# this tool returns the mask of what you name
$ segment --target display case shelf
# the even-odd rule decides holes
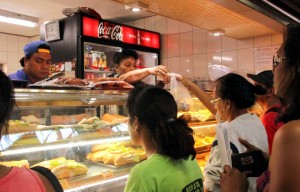
[[[64,157],[68,160],[70,159],[83,164],[88,168],[87,174],[83,175],[66,178],[59,180],[66,192],[77,191],[112,191],[116,192],[124,190],[125,183],[127,179],[129,171],[136,163],[119,166],[112,166],[101,163],[88,160],[88,154],[92,152],[95,145],[101,145],[121,143],[125,143],[131,141],[127,129],[115,127],[120,123],[105,124],[91,129],[82,129],[79,122],[84,118],[91,118],[96,117],[100,119],[105,114],[112,114],[121,115],[127,117],[126,103],[128,95],[128,91],[116,90],[65,90],[31,89],[15,89],[16,106],[12,114],[12,120],[17,122],[25,120],[36,122],[26,122],[35,129],[31,130],[14,129],[10,126],[10,134],[2,136],[0,148],[0,161],[16,161],[24,159],[28,160],[30,166],[43,161],[60,157]],[[193,128],[197,137],[204,140],[208,137],[213,137],[216,122],[211,120],[207,122],[193,122],[188,125]],[[206,152],[210,149],[210,143],[197,150],[199,153]],[[43,126],[44,129],[38,129]]]

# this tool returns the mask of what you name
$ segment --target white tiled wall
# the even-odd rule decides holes
[[[0,33],[0,63],[3,67],[4,72],[7,74],[13,73],[17,70],[22,68],[20,65],[19,60],[24,56],[23,49],[23,48],[28,42],[38,40],[40,39],[39,36],[34,37],[30,38],[20,36],[5,34]]]
[[[255,69],[254,64],[255,58],[254,49],[260,47],[265,47],[282,44],[282,34],[278,34],[260,37],[237,40],[226,36],[220,37],[209,36],[206,30],[175,20],[160,16],[155,16],[134,21],[125,24],[161,33],[161,64],[168,66],[170,71],[183,74],[185,76],[192,78],[200,77],[201,78],[208,77],[208,64],[220,64],[228,66],[238,71],[254,73]],[[23,48],[29,41],[39,40],[39,36],[29,38],[11,35],[3,34],[0,33],[0,64],[4,64],[4,71],[9,74],[21,68],[19,61],[22,56],[23,58]]]
[[[132,22],[126,24],[136,27],[141,27],[141,23],[145,25],[143,28],[161,33],[162,40],[161,55],[161,64],[168,66],[169,70],[172,72],[180,73],[185,76],[192,78],[198,77],[203,78],[208,77],[208,64],[220,64],[228,66],[241,73],[254,73],[255,71],[254,61],[255,53],[255,48],[272,46],[281,44],[283,39],[282,34],[278,34],[260,37],[237,40],[226,36],[218,37],[209,36],[206,30],[175,20],[160,16],[155,16],[153,17],[147,18]]]

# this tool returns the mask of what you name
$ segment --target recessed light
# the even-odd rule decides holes
[[[137,1],[136,1],[129,3],[125,4],[125,9],[128,10],[135,12],[138,12],[143,10],[147,10],[149,9],[149,5],[145,3]]]
[[[221,29],[216,29],[214,30],[209,30],[208,33],[209,35],[214,36],[220,36],[225,35],[225,30]]]

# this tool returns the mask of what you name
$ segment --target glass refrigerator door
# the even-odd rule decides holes
[[[139,59],[137,63],[137,68],[140,68],[153,67],[158,65],[158,57],[156,53],[152,53],[148,52],[137,51],[138,55],[139,55]],[[147,84],[150,84],[155,85],[156,83],[156,81],[155,76],[154,76],[151,75],[141,80]]]
[[[88,42],[84,42],[84,78],[87,79],[91,79],[101,77],[105,77],[112,73],[114,69],[113,57],[116,52],[120,52],[121,51],[121,47],[116,47],[98,44],[96,44]]]

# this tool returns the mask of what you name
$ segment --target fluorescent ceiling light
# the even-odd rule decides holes
[[[214,36],[220,36],[225,35],[225,30],[221,29],[214,29],[216,30],[212,30],[208,31],[209,35]]]
[[[38,25],[39,21],[39,19],[34,17],[24,15],[7,11],[3,10],[0,10],[0,22],[3,22],[13,24],[20,25],[28,27],[36,27]]]
[[[141,8],[135,7],[133,8],[131,8],[132,13],[133,12],[137,12],[141,11]]]
[[[149,9],[149,5],[145,3],[137,1],[136,1],[129,3],[125,4],[125,8],[126,10],[130,10],[134,12],[138,12],[143,10],[147,10]]]

